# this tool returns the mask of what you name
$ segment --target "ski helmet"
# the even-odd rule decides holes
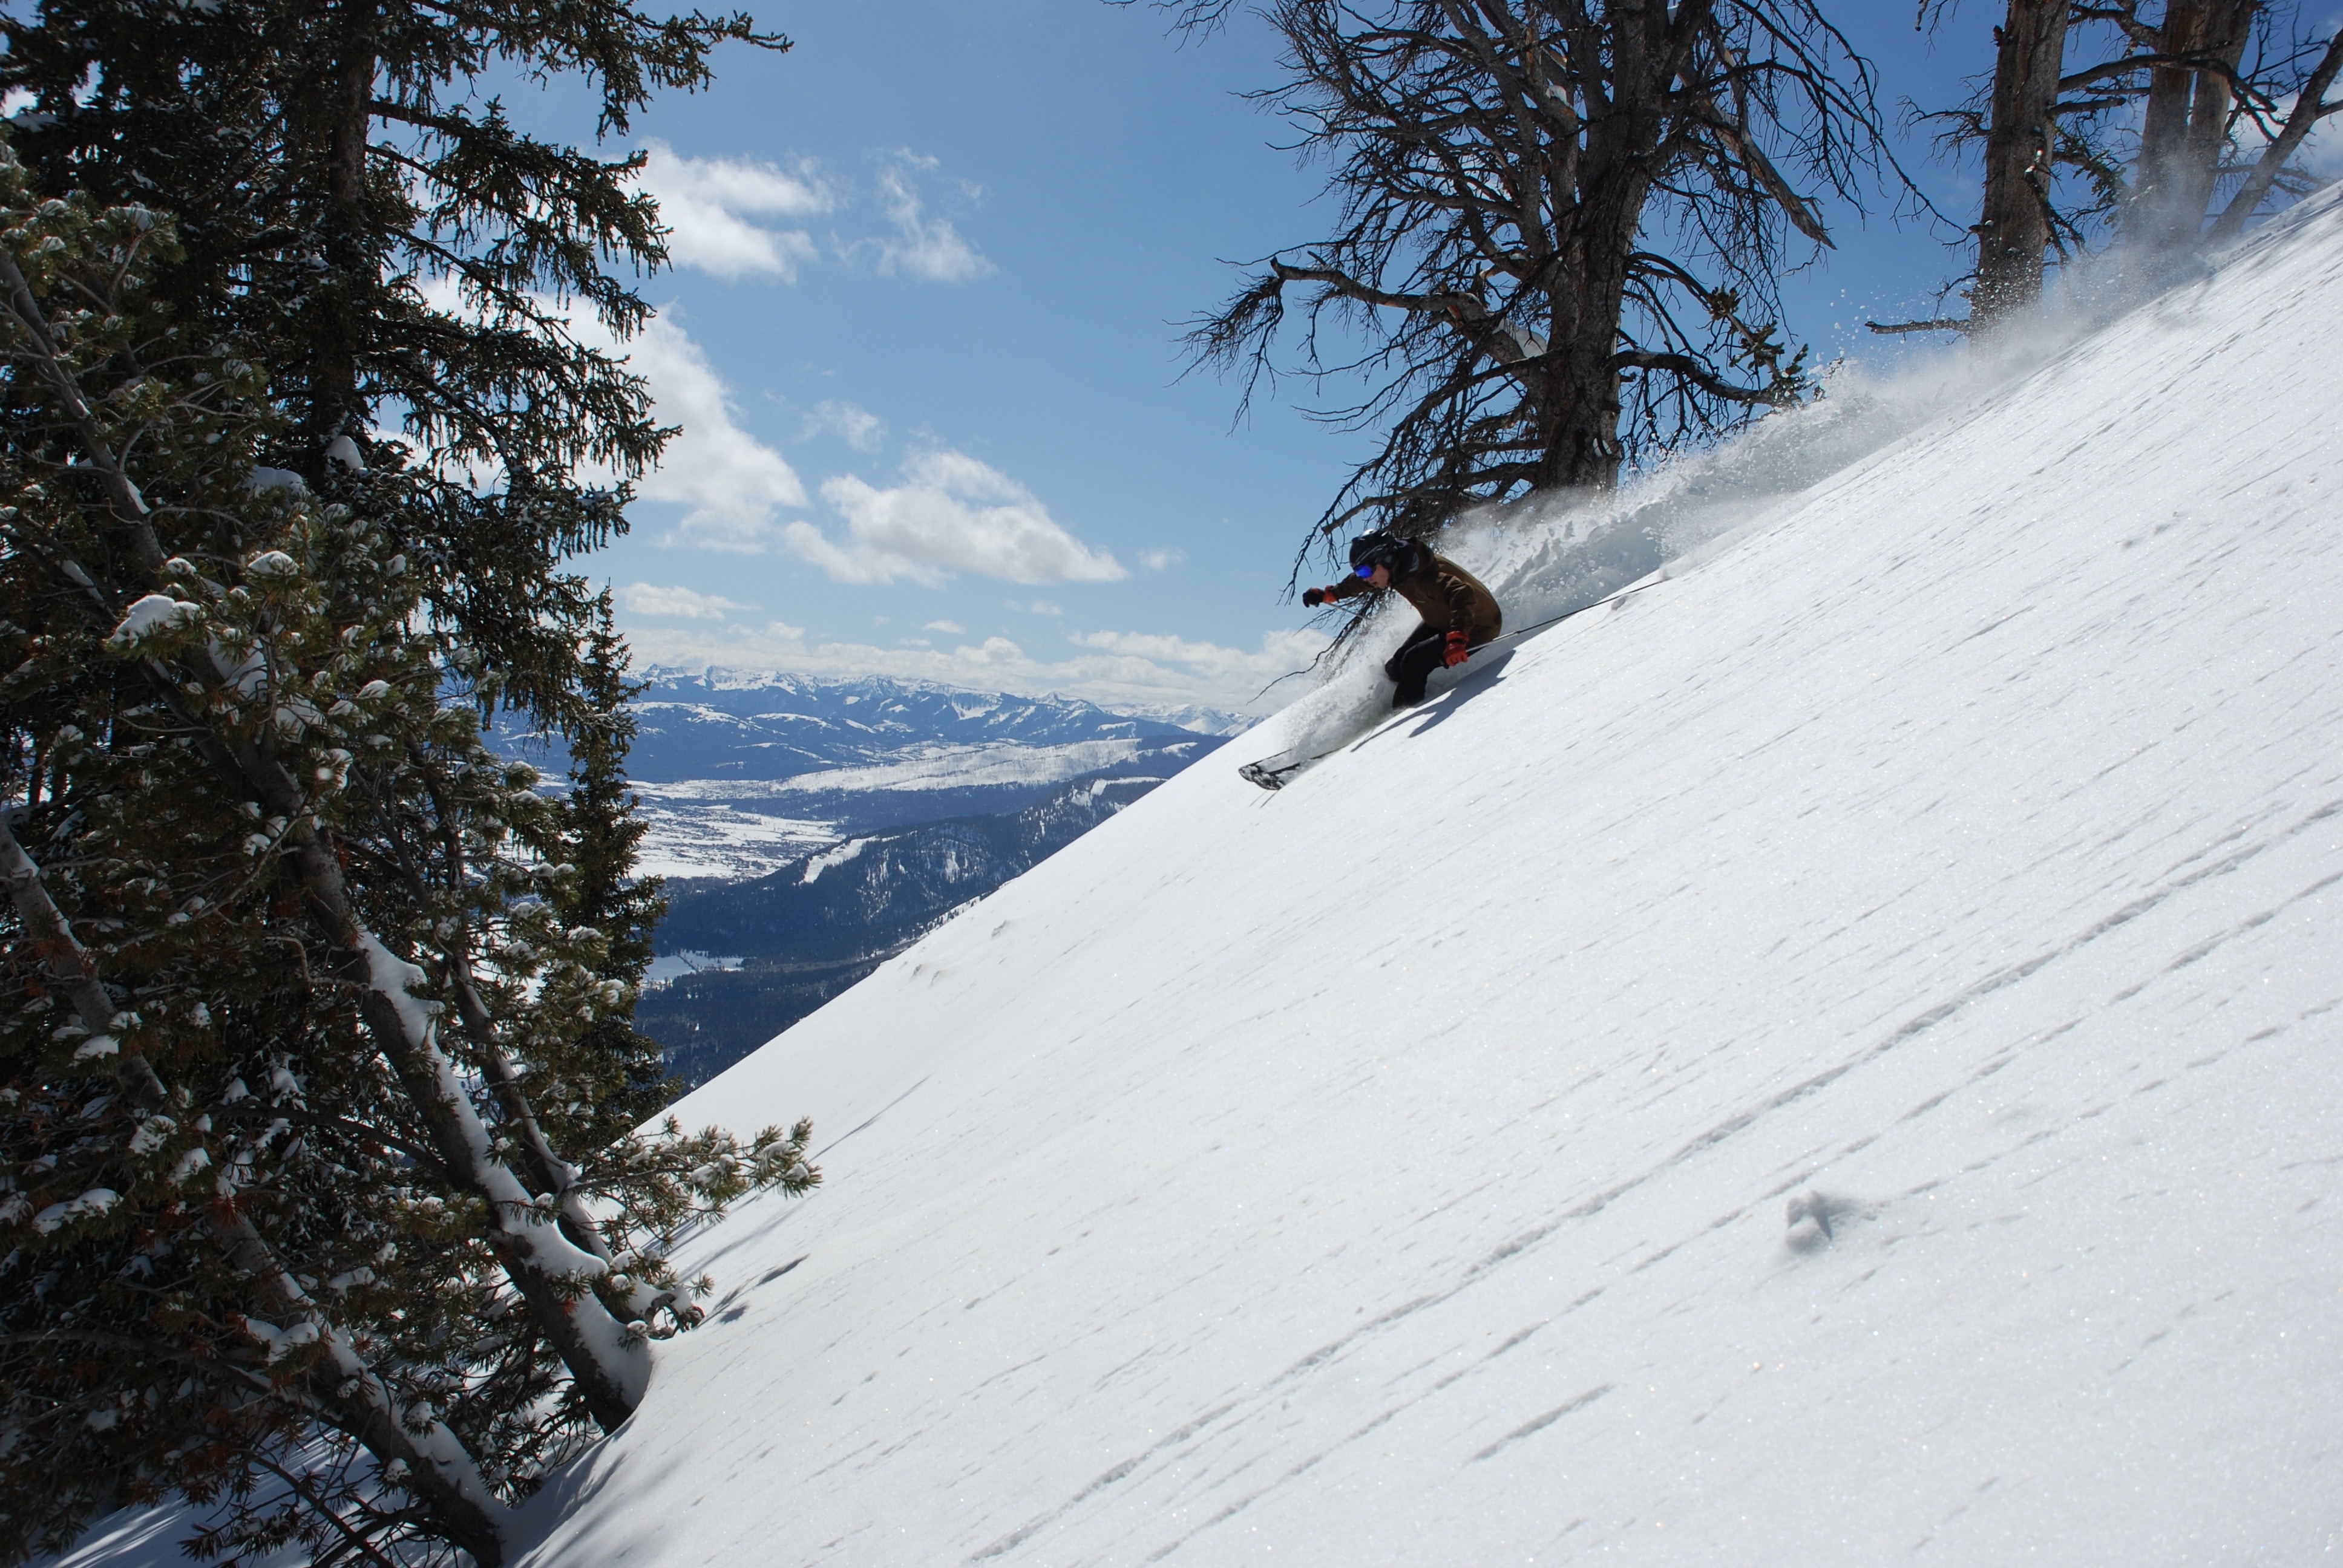
[[[1352,541],[1349,548],[1349,561],[1354,570],[1377,565],[1395,566],[1403,555],[1406,543],[1385,531],[1378,529],[1363,533]]]

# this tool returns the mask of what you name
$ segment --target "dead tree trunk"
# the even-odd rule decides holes
[[[1261,0],[1260,14],[1285,43],[1289,79],[1270,95],[1327,161],[1341,220],[1327,237],[1273,256],[1189,339],[1200,360],[1263,376],[1289,301],[1312,319],[1298,373],[1364,377],[1370,390],[1356,407],[1321,411],[1329,423],[1381,429],[1382,451],[1355,470],[1311,536],[1329,539],[1364,521],[1422,537],[1472,504],[1539,490],[1611,486],[1627,461],[1703,437],[1802,395],[1803,363],[1778,340],[1774,284],[1794,236],[1827,246],[1820,213],[1781,167],[1845,198],[1882,144],[1869,71],[1811,0],[1685,0],[1674,5],[1607,0]],[[1322,363],[1316,327],[1338,322],[1356,354]],[[1191,25],[1216,21],[1235,0],[1199,0],[1182,8]]]
[[[2207,236],[2209,242],[2218,243],[2238,235],[2275,186],[2319,120],[2343,111],[2343,102],[2328,104],[2324,97],[2343,70],[2343,35],[2328,42],[2319,63],[2302,87],[2279,135],[2273,140]]]
[[[2132,236],[2146,246],[2160,248],[2193,244],[2201,234],[2237,96],[2237,72],[2261,0],[2171,0],[2155,43],[2161,62],[2150,68],[2132,205]]]
[[[2057,94],[2067,22],[2067,0],[2009,0],[2006,21],[1996,32],[1998,47],[1986,147],[1983,209],[1978,226],[1977,273],[1971,319],[1986,330],[2034,305],[2041,294],[2046,249],[2051,238],[2048,188],[2053,170],[2053,109]]]

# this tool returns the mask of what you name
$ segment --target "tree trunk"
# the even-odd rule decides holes
[[[336,857],[315,830],[301,823],[287,834],[313,912],[332,940],[343,979],[358,989],[360,1014],[427,1130],[443,1165],[483,1201],[490,1215],[485,1239],[528,1305],[532,1320],[570,1372],[590,1415],[608,1432],[626,1421],[640,1400],[651,1372],[649,1346],[620,1325],[589,1287],[608,1271],[603,1261],[566,1240],[557,1221],[541,1218],[527,1188],[500,1159],[450,1060],[437,1043],[436,1018],[410,991],[423,974],[391,953],[354,915]]]
[[[1551,335],[1538,386],[1531,387],[1543,447],[1535,488],[1614,488],[1625,452],[1620,433],[1622,399],[1621,331],[1630,268],[1651,185],[1640,155],[1661,138],[1663,116],[1657,90],[1632,77],[1623,84],[1613,115],[1591,134],[1581,168],[1581,201],[1562,231],[1559,253],[1548,266]],[[1645,43],[1634,26],[1621,25],[1621,39]]]
[[[2151,68],[2132,201],[2135,238],[2159,249],[2193,244],[2201,234],[2235,96],[2229,75],[2241,60],[2259,0],[2171,0],[2158,39],[2158,52],[2179,62]]]
[[[2185,150],[2185,184],[2175,191],[2177,211],[2185,216],[2188,239],[2199,238],[2207,212],[2237,94],[2232,75],[2241,64],[2258,0],[2208,0],[2198,46],[2228,72],[2205,67],[2196,72]]]
[[[1977,275],[1971,317],[1985,330],[2031,307],[2040,296],[2049,238],[2047,188],[2052,168],[2051,111],[2056,99],[2067,26],[2067,0],[2009,0],[2006,22],[1997,31],[1998,48],[1985,156],[1984,198],[1978,233]]]
[[[376,0],[345,0],[334,14],[335,56],[317,86],[316,138],[324,155],[321,224],[327,274],[321,278],[308,334],[307,402],[300,425],[314,477],[323,475],[325,447],[366,417],[357,386],[367,297],[377,280],[366,208],[379,19]]]
[[[1624,246],[1617,247],[1615,257],[1603,255],[1608,247],[1600,241],[1586,247],[1597,253],[1560,280],[1552,296],[1557,330],[1551,341],[1537,399],[1542,448],[1536,488],[1611,488],[1616,485],[1624,455],[1619,431],[1622,403],[1620,369],[1615,361],[1624,283]]]

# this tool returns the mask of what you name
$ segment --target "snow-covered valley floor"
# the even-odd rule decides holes
[[[1485,689],[1433,708],[1268,796],[1232,770],[1356,694],[1338,680],[983,901],[682,1105],[686,1122],[816,1120],[828,1185],[809,1201],[751,1202],[688,1259],[720,1281],[712,1322],[669,1346],[638,1418],[533,1503],[537,1564],[1564,1563],[1616,1555],[1688,1563],[2308,1562],[2343,1551],[2343,210],[2333,205],[1829,481],[1689,571],[1531,641]]]
[[[645,1407],[528,1508],[531,1568],[799,1564],[1719,1564],[2309,1563],[2343,1553],[2343,207],[2328,200],[2148,306],[1778,507],[1654,588],[1531,639],[1501,671],[1265,795],[1233,772],[1363,701],[1364,677],[1346,674],[977,905],[681,1105],[686,1123],[816,1121],[827,1185],[810,1200],[751,1201],[682,1259],[719,1282],[707,1326],[663,1346]]]

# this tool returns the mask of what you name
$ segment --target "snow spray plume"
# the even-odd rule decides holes
[[[2196,286],[2206,263],[2145,268],[2120,256],[2069,270],[2028,319],[2028,329],[1902,354],[1890,370],[1843,359],[1823,371],[1816,397],[1799,407],[1772,411],[1741,433],[1709,448],[1674,457],[1630,476],[1616,490],[1538,495],[1467,512],[1433,542],[1488,585],[1503,607],[1511,638],[1596,606],[1643,578],[1682,573],[1791,510],[1816,487],[1874,462],[1892,462],[1895,445],[1926,424],[1955,417],[1987,393],[2047,366],[2114,317],[2169,292]],[[1321,660],[1318,687],[1295,703],[1290,722],[1292,749],[1307,754],[1335,743],[1380,714],[1389,697],[1380,666],[1414,626],[1412,610],[1397,603],[1379,606]],[[2343,196],[2331,193],[2303,204],[2259,231],[2239,252],[2268,245]]]

